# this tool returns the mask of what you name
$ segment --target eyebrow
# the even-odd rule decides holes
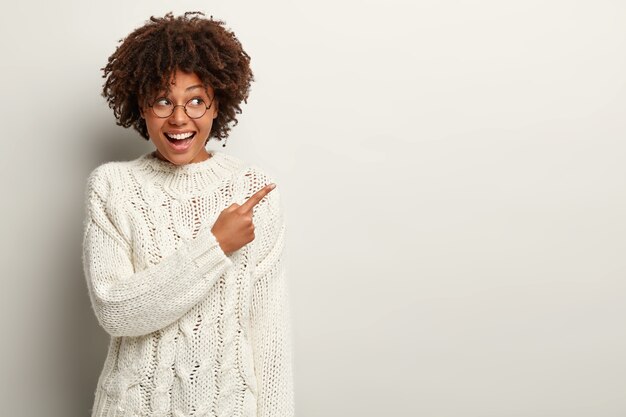
[[[191,91],[189,90],[200,88],[205,89],[205,86],[201,84],[197,84],[186,88],[185,91]],[[169,88],[165,91],[157,94],[164,94],[171,93],[171,89],[170,90]]]

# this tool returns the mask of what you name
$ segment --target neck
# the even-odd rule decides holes
[[[212,155],[205,149],[203,149],[190,161],[187,164],[202,162],[208,160]],[[171,163],[178,166],[184,165],[186,164],[176,164],[172,162],[166,158],[156,149],[150,154],[154,157],[162,161]]]

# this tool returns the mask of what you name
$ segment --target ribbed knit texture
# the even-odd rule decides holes
[[[134,160],[103,163],[90,173],[85,188],[85,212],[82,259],[89,297],[98,322],[111,337],[107,356],[96,387],[91,417],[139,416],[204,417],[286,417],[294,415],[293,371],[290,311],[284,258],[285,224],[278,186],[253,208],[255,240],[226,256],[210,229],[221,212],[233,203],[241,204],[274,179],[257,167],[220,151],[210,151],[213,157],[201,162],[177,166],[147,153]]]

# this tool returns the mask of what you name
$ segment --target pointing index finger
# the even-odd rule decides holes
[[[250,210],[265,197],[268,193],[274,189],[276,185],[272,183],[265,186],[258,191],[254,194],[246,201],[240,206],[241,211],[246,211]]]

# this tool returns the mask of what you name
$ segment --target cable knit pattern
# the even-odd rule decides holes
[[[99,324],[111,337],[107,355],[96,389],[91,417],[241,417],[286,417],[294,415],[293,369],[290,313],[284,257],[285,221],[277,187],[253,208],[255,240],[226,256],[210,229],[221,212],[233,203],[241,204],[274,179],[257,167],[220,151],[210,151],[212,157],[201,162],[177,166],[147,153],[134,160],[103,163],[90,173],[85,188],[85,212],[82,259],[90,301]]]

